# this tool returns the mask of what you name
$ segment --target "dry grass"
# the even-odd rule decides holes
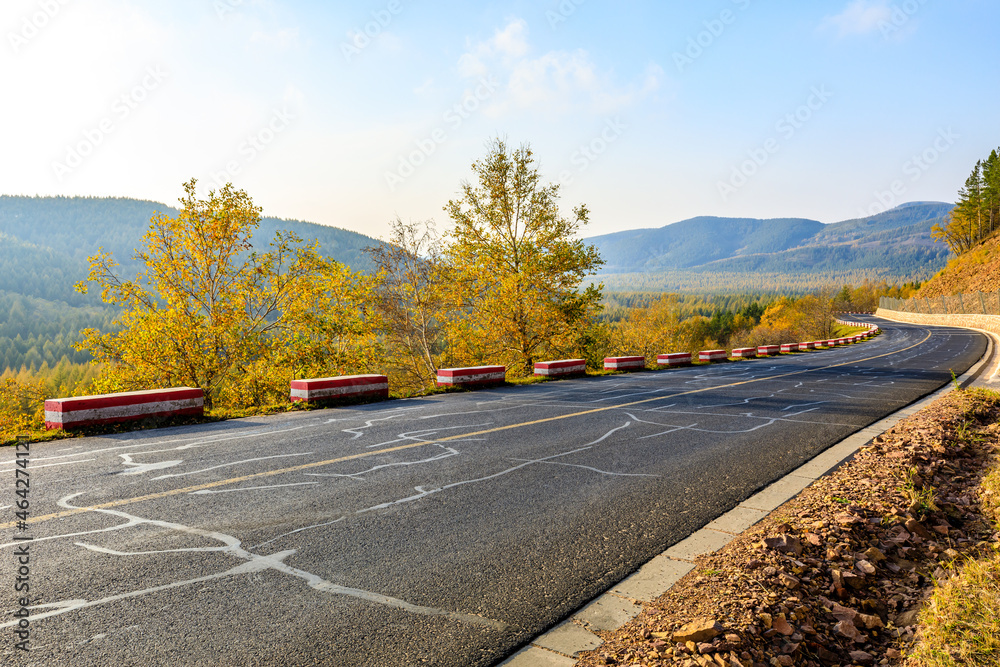
[[[906,662],[907,667],[1000,666],[1000,554],[994,553],[978,559],[971,559],[957,566],[955,575],[938,582],[928,604],[920,614],[920,640]],[[1000,526],[1000,465],[995,464],[980,483],[980,500],[984,513]],[[992,544],[995,553],[1000,544]]]
[[[939,583],[927,606],[919,616],[921,639],[907,662],[908,667],[994,666],[1000,663],[1000,556],[994,555],[988,558],[967,561],[960,569],[957,575]]]

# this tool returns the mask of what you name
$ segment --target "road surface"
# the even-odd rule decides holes
[[[841,348],[717,365],[588,378],[140,432],[33,444],[29,453],[31,522],[20,531],[15,524],[14,448],[0,450],[3,568],[5,614],[0,652],[5,664],[70,665],[493,665],[670,546],[832,444],[952,380],[981,358],[986,338],[972,331],[880,322],[885,334],[870,341]],[[30,535],[30,652],[15,651],[16,554]]]

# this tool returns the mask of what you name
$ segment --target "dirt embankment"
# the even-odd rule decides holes
[[[696,665],[726,667],[769,667],[773,665],[899,665],[919,633],[916,616],[933,589],[933,581],[949,577],[955,563],[989,548],[998,537],[977,498],[979,483],[1000,442],[1000,395],[976,390],[956,391],[893,427],[833,474],[822,479],[719,552],[700,559],[696,568],[621,630],[602,634],[606,644],[581,658],[580,666],[615,665]]]
[[[979,291],[984,292],[995,292],[1000,289],[1000,236],[994,236],[968,252],[951,260],[946,267],[920,288],[914,296],[920,298],[932,298]]]

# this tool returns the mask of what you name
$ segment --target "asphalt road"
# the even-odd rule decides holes
[[[14,527],[14,450],[0,450],[2,527],[0,657],[5,664],[72,665],[493,665],[668,547],[843,437],[937,389],[978,360],[987,347],[984,336],[963,330],[880,322],[885,334],[871,341],[835,349],[708,366],[588,378],[524,386],[32,445],[30,455],[32,521],[25,532]],[[15,536],[30,535],[30,653],[14,651]]]

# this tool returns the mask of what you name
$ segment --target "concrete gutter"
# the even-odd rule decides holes
[[[901,420],[912,415],[953,390],[954,382],[844,439],[649,561],[637,571],[583,607],[560,624],[532,640],[529,645],[502,663],[500,667],[573,667],[580,652],[597,649],[604,642],[594,631],[614,631],[642,612],[641,602],[650,602],[667,592],[682,577],[694,568],[694,559],[719,550],[770,513],[851,458],[855,453]],[[994,332],[975,329],[987,335],[989,342],[985,355],[956,381],[959,387],[973,386],[989,388],[998,371],[1000,339]]]

